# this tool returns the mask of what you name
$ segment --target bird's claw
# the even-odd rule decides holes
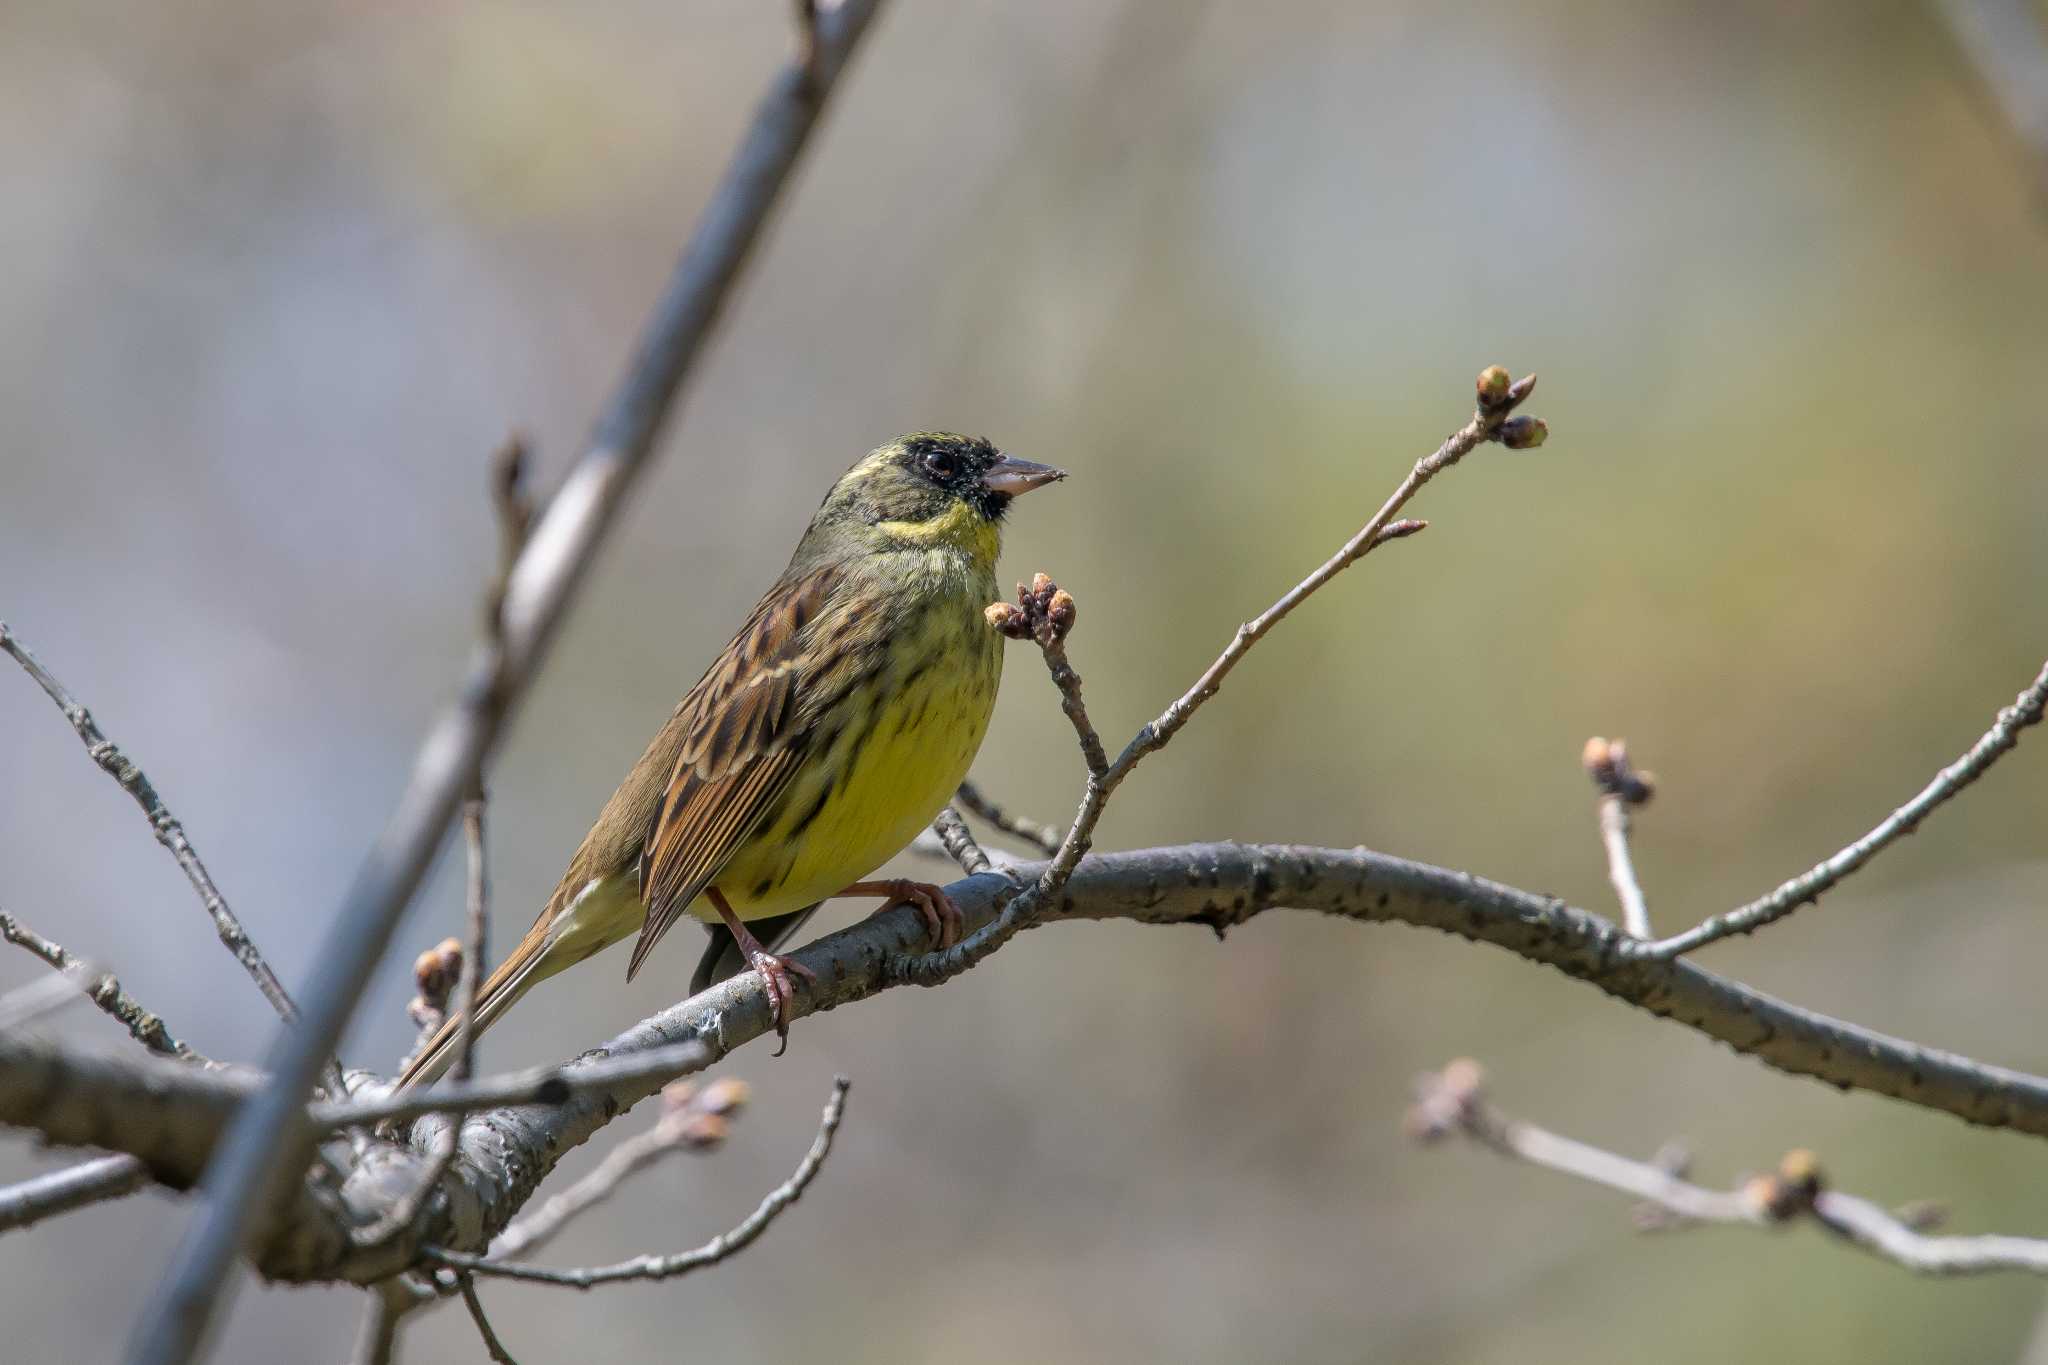
[[[791,976],[798,976],[815,985],[817,979],[816,972],[791,958],[763,950],[749,955],[750,965],[760,974],[767,992],[772,1019],[779,1042],[775,1057],[786,1052],[790,1020],[795,1001],[795,986]]]
[[[958,942],[964,923],[964,914],[940,885],[903,879],[888,883],[888,893],[895,898],[889,904],[907,904],[918,910],[923,919],[934,949],[943,950]]]

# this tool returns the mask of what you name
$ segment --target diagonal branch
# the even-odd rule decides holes
[[[158,841],[171,853],[212,919],[221,942],[231,952],[282,1019],[289,1023],[298,1018],[294,1002],[228,905],[187,836],[180,821],[170,811],[145,774],[103,734],[92,716],[11,632],[5,623],[0,621],[0,649],[12,657],[57,705],[87,748],[88,754],[141,807]]]
[[[77,980],[80,989],[98,1008],[124,1025],[135,1040],[154,1053],[187,1061],[204,1063],[205,1059],[171,1035],[161,1018],[143,1007],[126,992],[112,973],[94,968],[61,946],[23,925],[12,914],[0,913],[0,940],[20,946],[57,971]]]
[[[989,625],[1009,637],[1036,641],[1082,750],[1087,776],[1079,809],[1051,862],[1035,884],[1009,899],[995,920],[956,944],[894,967],[907,979],[929,987],[970,969],[1003,945],[1054,901],[1092,845],[1093,833],[1117,787],[1146,756],[1165,746],[1203,704],[1216,695],[1231,670],[1271,629],[1328,582],[1382,544],[1426,530],[1427,522],[1394,519],[1424,485],[1487,441],[1519,450],[1543,445],[1549,429],[1540,419],[1515,413],[1537,384],[1534,374],[1513,382],[1503,367],[1490,366],[1476,378],[1476,407],[1470,420],[1417,462],[1380,508],[1338,551],[1251,621],[1240,626],[1229,644],[1188,690],[1153,721],[1144,725],[1112,763],[1083,703],[1081,679],[1067,658],[1064,643],[1076,619],[1076,601],[1043,574],[1019,588],[1017,604],[995,603],[988,608]]]
[[[1838,1238],[1920,1275],[1969,1275],[2016,1271],[2048,1276],[2048,1241],[2010,1236],[1929,1236],[1921,1227],[1867,1199],[1829,1188],[1816,1158],[1806,1150],[1789,1151],[1772,1174],[1749,1178],[1726,1192],[1696,1185],[1660,1165],[1637,1161],[1549,1131],[1527,1121],[1502,1114],[1487,1101],[1481,1067],[1465,1058],[1420,1079],[1418,1099],[1406,1118],[1410,1134],[1428,1143],[1459,1135],[1498,1154],[1631,1194],[1681,1221],[1772,1228],[1809,1220]]]
[[[1926,816],[1977,780],[1995,761],[2017,745],[2021,731],[2040,722],[2048,705],[2048,663],[2011,705],[1999,711],[1991,727],[1956,761],[1940,771],[1927,786],[1865,835],[1760,899],[1726,913],[1712,916],[1691,929],[1669,938],[1627,947],[1629,955],[1656,961],[1667,961],[1724,938],[1751,933],[1790,914],[1849,877],[1902,836],[1912,833]]]
[[[420,748],[405,792],[326,930],[300,1025],[278,1037],[270,1058],[271,1086],[241,1113],[207,1180],[205,1200],[171,1261],[166,1283],[139,1323],[129,1351],[137,1365],[181,1365],[199,1352],[219,1294],[264,1210],[281,1202],[307,1155],[292,1129],[324,1056],[332,1050],[443,839],[460,797],[475,783],[513,708],[537,670],[571,599],[652,451],[676,396],[715,325],[845,64],[879,7],[879,0],[846,0],[826,14],[806,14],[801,59],[786,65],[770,85],[703,214],[615,394],[599,417],[589,447],[535,526],[505,586],[503,647],[485,650],[459,701],[442,713]]]

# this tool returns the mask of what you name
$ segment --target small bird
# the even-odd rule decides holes
[[[629,982],[680,915],[703,920],[713,939],[691,985],[693,993],[748,966],[761,973],[784,1042],[799,965],[773,952],[828,897],[873,894],[916,905],[941,948],[957,939],[961,914],[938,886],[903,880],[861,880],[910,842],[955,792],[982,742],[998,689],[1004,644],[983,615],[994,598],[1000,525],[1013,497],[1066,477],[1060,469],[1005,456],[986,440],[947,433],[916,433],[878,448],[853,466],[829,491],[783,572],[715,662],[683,699],[602,810],[531,929],[478,990],[473,1031],[487,1029],[534,985],[638,931],[627,970]],[[399,1088],[430,1083],[452,1064],[458,1020],[451,1016],[405,1068]]]

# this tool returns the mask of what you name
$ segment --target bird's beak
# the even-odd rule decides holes
[[[1009,457],[1005,457],[985,472],[982,479],[983,487],[989,491],[1011,496],[1016,496],[1044,485],[1067,478],[1066,471],[1051,466]]]

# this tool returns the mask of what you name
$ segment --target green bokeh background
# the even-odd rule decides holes
[[[1861,832],[1974,739],[2048,649],[2048,464],[2042,456],[2048,227],[2029,167],[1928,4],[896,3],[881,19],[492,779],[500,943],[522,929],[612,783],[782,562],[823,487],[864,449],[904,428],[966,427],[1076,476],[1017,509],[1004,572],[1053,571],[1083,602],[1074,649],[1098,722],[1119,738],[1177,694],[1242,621],[1324,557],[1467,409],[1472,374],[1489,362],[1542,373],[1543,451],[1482,451],[1416,505],[1433,529],[1345,577],[1276,632],[1111,808],[1102,847],[1227,836],[1368,845],[1608,906],[1580,742],[1622,733],[1663,784],[1639,825],[1638,862],[1664,928],[1752,897]],[[483,463],[509,426],[532,432],[550,480],[565,468],[766,75],[786,49],[785,5],[728,0],[327,5],[10,0],[0,29],[0,610],[155,778],[286,980],[303,981],[319,931],[466,661],[492,541]],[[947,990],[899,993],[804,1023],[787,1058],[736,1057],[757,1098],[726,1152],[664,1166],[550,1252],[564,1264],[693,1245],[731,1222],[796,1161],[835,1070],[856,1080],[839,1153],[801,1205],[740,1263],[682,1282],[588,1295],[485,1286],[497,1327],[523,1360],[1841,1361],[2048,1360],[2035,1281],[1921,1282],[1803,1232],[1636,1237],[1623,1199],[1466,1150],[1417,1151],[1398,1132],[1410,1075],[1461,1053],[1487,1061],[1504,1106],[1633,1154],[1682,1134],[1716,1182],[1805,1144],[1860,1193],[1946,1200],[1956,1229],[2048,1233],[2039,1144],[1783,1076],[1512,957],[1429,934],[1272,914],[1230,937],[1111,924],[1031,935]],[[2039,738],[1850,886],[1760,938],[1713,949],[1712,965],[1821,1010],[2006,1065],[2048,1071],[2040,967],[2048,942],[2048,757]],[[0,677],[0,906],[100,960],[206,1053],[256,1059],[273,1027],[140,820],[25,679]],[[13,1360],[110,1359],[188,1211],[152,1194],[0,1240],[0,1304]],[[694,953],[682,941],[629,988],[615,960],[547,987],[488,1038],[488,1067],[574,1053],[675,998]],[[976,777],[1021,808],[1070,811],[1081,770],[1040,670],[1018,654]],[[360,1295],[247,1288],[219,1344],[223,1361],[342,1358]],[[459,888],[444,865],[356,1022],[350,1059],[388,1066],[406,1047],[407,957],[457,924]],[[414,1326],[408,1359],[479,1357],[459,1310]],[[112,1025],[75,1008],[52,1027],[118,1050]],[[57,1160],[10,1143],[0,1178]]]

